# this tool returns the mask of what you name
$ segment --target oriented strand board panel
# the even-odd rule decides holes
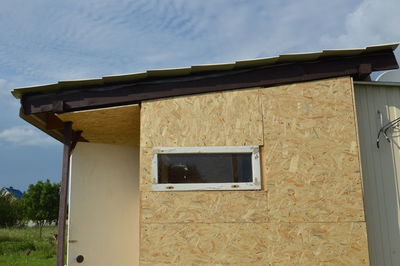
[[[364,215],[359,154],[353,96],[352,80],[348,78],[337,78],[332,79],[280,86],[262,89],[262,103],[264,122],[264,141],[266,153],[265,164],[266,168],[269,208],[271,221],[278,222],[326,222],[349,221],[364,221]]]
[[[351,183],[350,181],[338,182],[328,182],[325,184],[312,185],[299,182],[294,182],[293,179],[288,179],[277,185],[268,185],[268,215],[272,222],[339,222],[364,221],[363,204],[361,186],[360,182]],[[344,178],[352,178],[345,175]]]
[[[209,265],[230,264],[234,263],[252,265],[257,264],[261,265],[268,260],[268,233],[269,227],[265,224],[241,223],[227,223],[205,224],[191,223],[193,224],[143,224],[141,230],[141,242],[142,240],[140,263],[143,265],[155,265],[159,264],[178,265]]]
[[[267,209],[267,192],[263,191],[199,191],[197,192],[142,192],[142,223],[204,223],[247,222],[268,222]]]
[[[140,105],[130,105],[128,106],[114,107],[66,113],[56,115],[62,120],[66,122],[71,120],[73,129],[77,131],[82,130],[82,136],[90,142],[97,143],[116,144],[120,145],[139,146],[140,120]]]
[[[268,184],[274,184],[280,181],[283,175],[296,177],[304,173],[307,177],[302,182],[314,182],[340,170],[341,173],[352,173],[357,170],[356,175],[360,175],[359,170],[357,135],[355,121],[352,83],[350,77],[309,82],[266,88],[262,90],[262,101],[264,121],[264,138],[267,157]]]
[[[358,144],[351,77],[331,79],[265,88],[260,88],[165,99],[143,103],[141,115],[140,173],[142,217],[141,246],[141,263],[149,265],[253,265],[369,265],[363,203]],[[151,158],[153,146],[214,146],[219,145],[264,145],[262,160],[264,190],[253,191],[152,192]]]
[[[192,224],[142,224],[141,235],[142,242],[141,255],[141,265],[148,265],[291,265],[368,265],[368,255],[366,243],[365,223],[318,223],[296,224],[284,223],[280,224],[266,223],[218,223],[212,224],[194,223]]]
[[[364,223],[355,223],[287,223],[271,224],[268,239],[270,241],[268,261],[269,265],[333,265],[331,266],[341,265],[345,266],[350,265],[369,265],[366,228]]]
[[[153,180],[152,173],[152,166],[153,150],[152,148],[148,148],[140,147],[140,190],[143,191],[152,191],[152,184]]]
[[[259,145],[263,145],[262,120],[262,116],[260,99],[258,89],[248,89],[190,96],[159,100],[146,102],[142,104],[141,123],[141,140],[140,144],[142,147],[165,146],[226,146]]]

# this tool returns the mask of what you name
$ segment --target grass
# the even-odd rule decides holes
[[[38,266],[55,265],[56,261],[56,241],[51,233],[56,233],[57,228],[54,226],[43,227],[42,239],[39,239],[39,229],[36,227],[14,228],[0,228],[0,266],[17,266],[21,265]]]

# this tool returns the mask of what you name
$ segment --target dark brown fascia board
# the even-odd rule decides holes
[[[344,76],[351,76],[356,80],[361,80],[367,78],[371,71],[380,71],[399,68],[398,64],[392,50],[387,50],[373,53],[347,57],[335,57],[322,59],[318,61],[275,65],[238,72],[228,71],[222,74],[202,77],[195,77],[195,79],[186,78],[181,80],[161,80],[143,83],[134,83],[118,85],[92,87],[47,94],[24,95],[21,100],[22,107],[26,115],[48,112],[53,113],[59,113],[139,103],[142,101],[170,97],[203,93],[255,87],[264,87],[329,78]]]

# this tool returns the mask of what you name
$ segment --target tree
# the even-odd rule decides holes
[[[12,198],[12,196],[8,194],[9,195],[0,195],[0,227],[7,227],[12,226],[16,224],[18,220],[18,211],[17,204],[18,206],[17,200]]]
[[[44,181],[38,181],[35,185],[31,184],[26,192],[23,196],[22,200],[24,205],[25,213],[26,218],[31,220],[35,222],[39,227],[40,239],[42,235],[42,229],[45,224],[48,224],[53,222],[57,222],[58,215],[59,193],[59,184],[52,183],[48,180]]]

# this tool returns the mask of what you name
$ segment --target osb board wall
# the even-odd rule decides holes
[[[141,115],[141,131],[146,133],[141,135],[140,143],[141,147],[166,146],[206,146],[247,145],[262,145],[263,141],[262,126],[262,115],[261,104],[258,89],[237,91],[208,94],[147,102],[142,104]]]
[[[368,256],[365,251],[365,224],[361,223],[256,223],[209,223],[165,224],[147,223],[142,226],[142,235],[140,260],[142,265],[287,265],[368,265]]]
[[[246,265],[250,264],[261,265],[365,265],[369,263],[363,206],[357,137],[355,122],[352,81],[347,77],[265,88],[256,88],[166,99],[143,103],[141,113],[140,169],[141,185],[141,263],[151,265],[175,264],[180,265],[220,265],[225,264]],[[264,145],[263,168],[265,172],[264,189],[260,191],[209,191],[187,192],[151,192],[151,168],[152,146],[207,146],[231,145]]]
[[[124,106],[81,111],[60,114],[56,115],[65,122],[70,121],[74,130],[77,131],[81,130],[84,138],[90,142],[95,143],[115,144],[120,145],[139,146],[140,112],[140,105],[127,105],[129,106]]]

